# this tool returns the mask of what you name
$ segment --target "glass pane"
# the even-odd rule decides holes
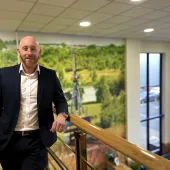
[[[160,147],[160,125],[159,127],[160,123],[160,119],[158,118],[156,119],[150,120],[149,124],[150,128],[149,130],[150,132],[149,142],[150,146],[150,151],[154,151],[155,149],[159,149]]]
[[[127,163],[127,157],[123,154],[119,152],[115,149],[105,144],[99,140],[89,135],[89,136],[87,139],[87,160],[90,165],[97,170],[113,170],[115,169],[128,170],[130,169],[128,164]],[[92,169],[90,168],[88,168],[88,170]]]
[[[51,148],[54,153],[65,165],[68,169],[69,170],[75,170],[76,168],[76,157],[74,153],[69,149],[58,139],[56,142]],[[75,149],[75,145],[71,144],[69,144],[69,147],[74,150]],[[59,134],[57,134],[61,139],[62,137],[63,133]],[[50,165],[51,170],[53,170],[51,166]],[[49,163],[51,162],[49,159]],[[66,144],[68,144],[67,142]]]
[[[149,91],[149,106],[150,112],[149,110],[150,117],[157,116],[160,114],[160,105],[159,101],[160,91],[160,54],[149,54],[149,86],[150,84]]]
[[[146,124],[146,122],[142,122],[140,125],[141,135],[140,134],[141,142],[141,146],[143,149],[147,149],[147,139],[146,141],[147,137],[146,127],[147,129]]]
[[[156,87],[160,85],[160,54],[157,53],[153,54],[155,53],[150,53],[149,56],[149,75],[150,73],[149,81],[150,79],[149,83],[151,87]]]

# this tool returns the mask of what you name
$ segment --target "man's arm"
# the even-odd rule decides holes
[[[55,106],[56,112],[57,116],[58,115],[56,119],[53,123],[51,130],[53,132],[57,131],[62,132],[64,131],[65,122],[67,118],[68,112],[68,105],[65,97],[59,80],[58,77],[57,77],[55,72],[53,72],[54,74],[54,87],[53,102]]]
[[[0,117],[2,115],[3,107],[2,93],[2,88],[1,75],[1,70],[3,69],[0,69]]]
[[[57,115],[64,112],[66,114],[68,114],[68,105],[62,89],[60,82],[57,76],[56,77],[56,73],[54,71],[55,78],[54,91],[53,98],[53,102],[55,106]]]

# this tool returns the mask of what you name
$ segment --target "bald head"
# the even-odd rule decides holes
[[[34,46],[38,49],[36,50],[40,51],[40,47],[39,43],[36,39],[35,37],[31,36],[27,36],[23,37],[20,41],[19,45],[19,49],[26,43],[30,42],[30,43],[34,44]]]

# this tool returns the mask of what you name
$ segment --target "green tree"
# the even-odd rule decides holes
[[[67,100],[67,101],[71,100],[72,95],[70,91],[64,93]]]
[[[7,50],[3,52],[1,50],[0,53],[0,67],[3,67],[10,66],[14,65],[18,63],[17,53],[16,50],[10,49],[12,50],[7,49]]]
[[[1,49],[6,48],[6,46],[5,41],[4,43],[2,39],[0,39],[0,50],[3,50]]]
[[[97,74],[95,70],[93,70],[91,74],[91,76],[93,84],[95,84],[95,81],[96,83],[98,76],[97,78]]]
[[[97,102],[102,103],[104,103],[108,100],[110,100],[111,96],[109,89],[109,87],[107,83],[107,80],[105,76],[102,76],[99,81],[99,82],[95,84],[96,92]]]
[[[125,89],[125,84],[124,73],[121,73],[119,77],[117,78],[119,79],[109,81],[109,85],[111,94],[114,95],[118,96],[119,95],[121,91]]]
[[[61,45],[64,49],[65,48],[67,47],[67,44],[64,42],[62,42]]]
[[[100,115],[101,119],[100,126],[103,128],[107,128],[113,126],[111,125],[120,124],[124,124],[125,122],[125,92],[123,91],[122,90],[119,96],[113,96],[111,100],[106,100],[105,103],[102,103],[102,111]]]
[[[60,80],[64,80],[64,73],[63,69],[59,69],[61,70],[58,70],[58,76]]]

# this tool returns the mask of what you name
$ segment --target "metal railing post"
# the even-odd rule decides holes
[[[76,170],[81,170],[80,167],[80,142],[79,144],[80,133],[81,132],[78,131],[74,132],[75,140],[75,146],[76,160]]]
[[[87,170],[87,163],[84,161],[83,160],[84,158],[87,162],[87,155],[86,140],[86,134],[82,132],[80,135],[79,141],[80,147],[80,156],[81,154],[80,160],[80,164],[81,170]]]
[[[83,160],[83,159],[87,160],[86,144],[86,134],[79,131],[77,131],[74,133],[75,137],[75,144],[76,160],[76,169],[79,170],[87,170],[87,165]]]

